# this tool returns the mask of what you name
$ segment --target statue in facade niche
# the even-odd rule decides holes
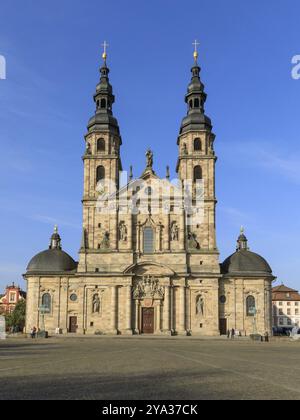
[[[110,245],[109,234],[110,233],[106,231],[104,234],[104,236],[101,243],[101,248],[105,249],[109,249]]]
[[[118,150],[118,147],[117,142],[115,138],[113,138],[112,143],[112,154],[115,154],[113,155],[117,154]]]
[[[197,298],[196,303],[196,314],[198,315],[202,315],[203,317],[204,313],[204,300],[202,296],[203,295],[199,295]]]
[[[187,155],[188,153],[187,147],[186,143],[183,143],[182,152],[183,155]]]
[[[99,313],[100,311],[100,299],[98,294],[95,294],[93,297],[92,308],[92,312],[95,313]]]
[[[91,146],[89,142],[87,142],[86,145],[86,153],[85,151],[86,155],[91,155]]]
[[[173,241],[177,241],[179,236],[179,230],[177,225],[176,222],[172,222],[174,223],[171,226],[171,240]]]
[[[147,168],[152,168],[153,166],[153,153],[149,148],[146,153],[146,156]]]
[[[127,228],[124,222],[122,222],[124,221],[120,222],[119,229],[119,234],[120,240],[124,241],[125,243],[127,240]]]

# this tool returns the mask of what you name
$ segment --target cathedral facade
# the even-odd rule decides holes
[[[169,168],[163,180],[155,174],[153,152],[147,150],[145,169],[140,178],[134,180],[131,170],[126,184],[121,186],[121,151],[122,141],[117,120],[112,113],[114,98],[105,55],[94,97],[96,112],[89,121],[85,138],[83,210],[83,231],[78,263],[62,250],[61,239],[56,227],[52,236],[49,248],[33,257],[24,276],[27,282],[27,308],[26,329],[28,333],[33,326],[51,333],[116,334],[219,335],[233,328],[244,334],[271,332],[272,269],[263,258],[249,250],[247,240],[243,232],[239,236],[236,251],[220,265],[216,238],[215,151],[211,120],[206,116],[204,108],[206,97],[195,52],[191,78],[185,98],[187,114],[182,121],[177,141],[178,153],[177,169],[178,181],[176,185],[169,181]]]

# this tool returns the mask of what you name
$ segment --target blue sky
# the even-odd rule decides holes
[[[219,0],[178,1],[174,0],[131,1],[73,0],[14,0],[1,2],[0,54],[5,56],[7,64],[7,80],[0,80],[0,189],[1,250],[0,259],[0,289],[12,280],[25,286],[21,276],[30,258],[36,253],[46,248],[55,223],[59,225],[65,250],[76,259],[81,235],[82,156],[87,122],[94,111],[92,96],[99,77],[98,69],[101,61],[101,45],[104,39],[110,43],[109,56],[110,76],[116,98],[114,113],[118,119],[123,140],[122,159],[125,170],[132,163],[136,177],[141,174],[145,164],[144,151],[150,145],[154,152],[155,168],[159,175],[165,175],[165,166],[169,163],[174,177],[177,154],[176,141],[181,120],[187,111],[183,100],[189,80],[192,61],[192,42],[196,38],[200,41],[199,62],[202,68],[201,74],[208,96],[206,111],[212,120],[216,137],[215,148],[218,156],[216,181],[218,202],[217,237],[222,260],[234,251],[240,225],[244,225],[251,249],[263,255],[269,262],[279,280],[299,289],[300,185],[299,111],[300,105],[300,81],[291,78],[292,57],[300,53],[299,2],[290,0],[263,1]]]

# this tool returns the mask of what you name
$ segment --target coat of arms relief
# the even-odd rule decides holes
[[[142,279],[136,281],[133,288],[133,298],[136,299],[163,299],[164,297],[164,287],[159,285],[159,280],[152,276],[149,275],[147,276],[142,277]]]

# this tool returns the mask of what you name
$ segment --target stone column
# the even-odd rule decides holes
[[[110,245],[111,249],[116,250],[118,249],[118,238],[119,234],[118,229],[119,231],[118,220],[118,209],[117,207],[112,211],[114,212],[111,216],[111,227],[110,231],[111,235],[111,241]]]
[[[128,249],[131,250],[132,250],[132,238],[133,232],[132,227],[133,223],[132,222],[132,218],[131,209],[128,209],[129,213],[128,218],[128,230],[127,235]]]
[[[185,328],[186,320],[186,311],[185,292],[185,288],[186,287],[182,286],[180,288],[180,332],[183,332],[181,333],[186,334],[186,326]]]
[[[127,334],[131,335],[133,333],[132,326],[132,295],[131,286],[126,286],[125,289],[125,293],[126,305],[125,303],[126,311],[126,316],[125,320],[126,324],[125,326],[126,328],[124,332],[123,330],[123,334]]]
[[[26,333],[30,333],[31,328],[38,325],[38,318],[39,310],[38,312],[39,304],[40,282],[40,278],[31,278],[27,279],[27,299],[26,303],[27,307],[26,316]]]
[[[161,304],[160,302],[155,306],[156,310],[156,316],[155,329],[155,333],[157,333],[161,332]]]
[[[67,278],[63,278],[61,281],[60,290],[61,288],[60,295],[60,322],[59,326],[62,331],[64,334],[68,332],[69,325],[68,308],[68,293],[69,283]]]
[[[140,222],[138,222],[137,225],[137,234],[136,249],[137,253],[140,253],[141,251],[141,229]]]
[[[170,323],[170,292],[171,288],[168,286],[166,286],[165,289],[164,299],[163,306],[163,310],[162,327],[162,331],[165,333],[170,333],[171,328]]]
[[[170,215],[169,213],[164,217],[165,223],[164,241],[164,250],[170,250]]]
[[[135,315],[134,328],[134,332],[135,334],[139,334],[139,300],[137,299],[134,300],[135,311]]]
[[[112,334],[117,334],[118,332],[118,287],[116,286],[112,286],[111,289],[111,330]]]
[[[191,293],[190,288],[188,285],[185,289],[185,328],[187,332],[191,331]]]
[[[157,225],[156,236],[157,234],[156,243],[156,249],[157,251],[161,251],[163,249],[161,248],[162,242],[162,226],[160,222],[158,226]]]
[[[184,287],[179,285],[176,289],[175,297],[176,303],[176,331],[178,335],[184,335],[186,334],[185,325],[185,294]]]
[[[180,215],[180,219],[179,234],[179,246],[180,250],[185,250],[186,237],[185,232],[185,211],[183,207],[182,209],[181,208],[182,212]]]
[[[171,284],[170,291],[170,323],[171,333],[174,333],[175,331],[176,324],[175,315],[175,287],[172,285]]]

